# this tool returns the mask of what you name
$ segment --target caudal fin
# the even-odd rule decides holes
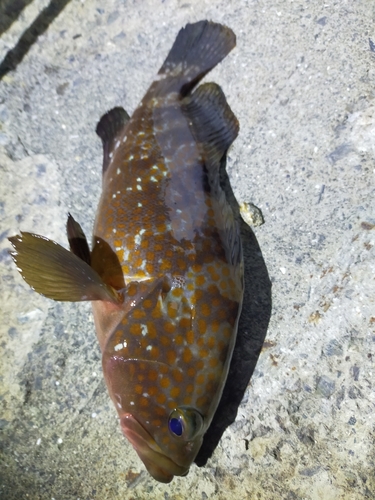
[[[188,24],[180,30],[170,52],[158,74],[163,78],[172,77],[178,80],[178,90],[183,97],[191,91],[193,87],[231,51],[236,46],[236,39],[235,35],[231,29],[223,25],[205,20],[192,24]]]

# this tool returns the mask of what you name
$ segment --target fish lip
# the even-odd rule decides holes
[[[121,417],[121,426],[123,433],[130,442],[153,478],[160,482],[168,483],[172,480],[174,476],[186,476],[189,470],[189,467],[179,465],[170,458],[166,456],[150,434],[138,421],[132,414],[128,413]]]

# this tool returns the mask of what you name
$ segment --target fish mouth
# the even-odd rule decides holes
[[[188,473],[189,467],[179,465],[164,454],[153,438],[135,418],[132,414],[126,413],[121,419],[121,427],[124,434],[130,442],[143,462],[148,471],[154,479],[165,484],[171,482],[174,476],[183,476]]]

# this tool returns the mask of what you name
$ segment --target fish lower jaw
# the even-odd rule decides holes
[[[171,482],[174,476],[186,476],[189,470],[189,467],[180,466],[164,454],[153,438],[136,419],[129,413],[123,416],[120,422],[123,433],[130,442],[141,459],[151,476],[156,480],[163,483],[167,483]]]

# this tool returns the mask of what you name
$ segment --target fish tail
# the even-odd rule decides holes
[[[172,77],[177,86],[177,90],[182,97],[189,93],[198,82],[212,69],[225,58],[228,53],[236,46],[236,39],[235,35],[231,29],[223,25],[204,20],[193,24],[187,24],[185,28],[182,28],[178,34],[174,44],[159,72],[161,79]]]

